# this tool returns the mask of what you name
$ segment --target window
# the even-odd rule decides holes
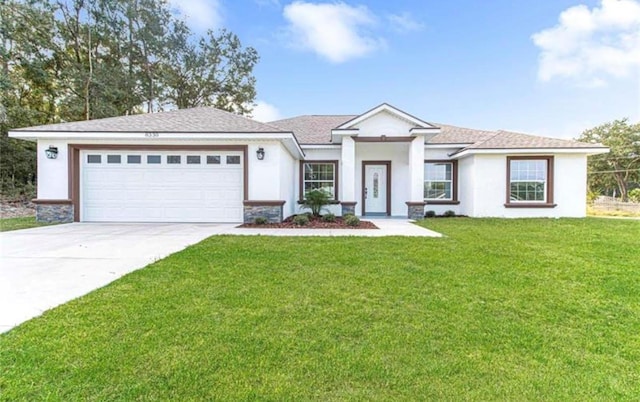
[[[181,156],[177,155],[171,155],[167,156],[167,163],[170,164],[180,164],[181,162]]]
[[[240,156],[236,155],[228,155],[226,158],[226,163],[229,164],[240,164]]]
[[[511,207],[516,206],[527,206],[532,204],[536,204],[544,206],[553,206],[553,192],[552,185],[553,157],[507,157],[507,202],[505,205]]]
[[[427,160],[424,164],[424,200],[431,204],[455,204],[459,203],[457,199],[457,161],[441,160]]]
[[[107,155],[107,163],[112,164],[120,164],[121,162],[121,155]]]
[[[94,164],[94,163],[99,164],[101,163],[101,155],[88,155],[87,158],[87,163]]]
[[[301,166],[301,190],[300,199],[304,199],[304,194],[315,189],[323,189],[328,192],[333,199],[337,200],[337,193],[336,189],[337,185],[337,161],[328,161],[326,162],[303,162]]]
[[[127,163],[130,164],[140,164],[141,162],[141,156],[139,155],[128,155],[127,158]]]
[[[147,158],[147,164],[161,164],[161,156],[159,155],[148,155]]]
[[[219,164],[221,163],[221,159],[220,155],[208,155],[206,161],[207,164]]]
[[[187,164],[200,164],[201,162],[201,157],[197,155],[190,155],[188,156],[187,157]]]

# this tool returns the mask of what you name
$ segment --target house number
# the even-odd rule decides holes
[[[155,138],[159,137],[159,133],[157,132],[145,132],[145,137],[151,138]]]

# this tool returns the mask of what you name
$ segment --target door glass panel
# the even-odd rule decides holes
[[[373,178],[373,198],[378,198],[379,196],[379,175],[378,173],[374,173]]]
[[[171,155],[167,156],[167,163],[170,164],[180,164],[181,162],[181,156],[177,155]]]
[[[141,156],[139,155],[128,155],[127,158],[127,163],[130,164],[140,164],[141,162]]]
[[[238,156],[230,155],[226,157],[226,163],[229,164],[240,164],[240,156]]]
[[[120,164],[121,162],[121,155],[108,155],[107,158],[107,163],[112,164]]]
[[[88,163],[101,163],[101,155],[88,155],[87,160]]]

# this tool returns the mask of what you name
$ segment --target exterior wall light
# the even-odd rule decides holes
[[[265,156],[265,152],[264,148],[260,147],[256,152],[257,159],[259,160],[263,160]]]
[[[56,159],[58,155],[58,149],[57,147],[49,146],[49,148],[45,150],[46,157],[49,159]]]

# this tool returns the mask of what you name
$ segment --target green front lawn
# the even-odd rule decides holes
[[[213,237],[145,268],[85,297],[69,303],[0,336],[0,400],[346,400],[612,400],[636,400],[640,394],[640,222],[597,219],[571,220],[494,220],[454,218],[429,220],[425,226],[446,234],[447,238],[331,238]]]
[[[50,225],[49,223],[36,222],[36,218],[32,216],[30,217],[26,217],[8,218],[0,219],[0,232],[5,231],[9,231]]]

